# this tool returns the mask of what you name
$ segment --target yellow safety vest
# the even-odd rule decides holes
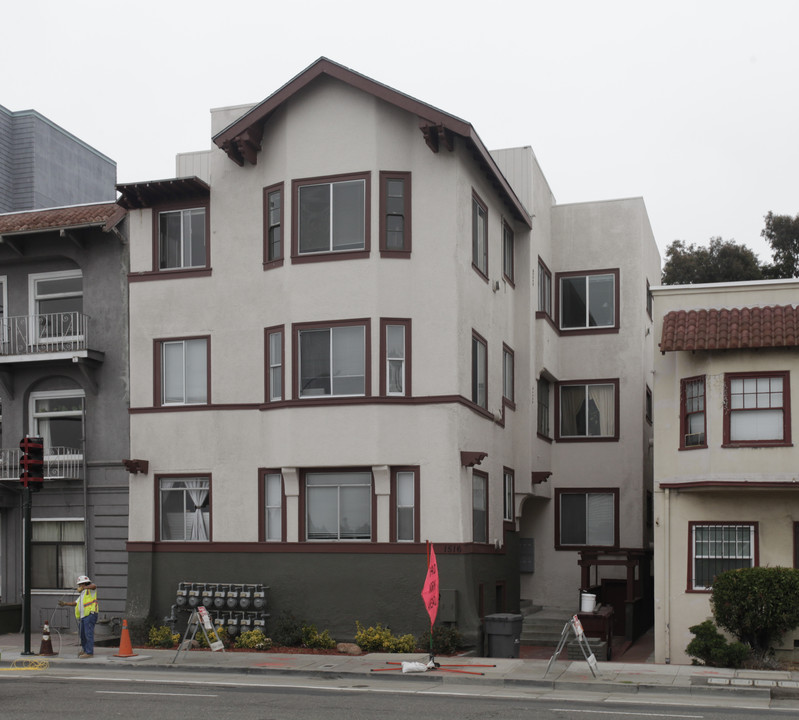
[[[80,593],[80,595],[75,607],[75,615],[78,620],[89,615],[89,614],[98,612],[97,592],[87,589]]]

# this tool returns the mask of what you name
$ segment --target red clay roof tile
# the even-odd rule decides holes
[[[89,226],[102,226],[107,230],[115,226],[124,216],[126,211],[114,202],[103,203],[10,213],[0,215],[0,234],[35,232],[55,229],[84,227]]]
[[[789,306],[749,307],[729,309],[678,310],[667,313],[664,318],[660,347],[661,352],[675,351],[716,350],[774,347],[793,347],[799,345],[799,307]]]

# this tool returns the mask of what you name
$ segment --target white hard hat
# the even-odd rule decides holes
[[[84,575],[82,575],[77,578],[77,585],[88,584],[92,583],[89,577]]]

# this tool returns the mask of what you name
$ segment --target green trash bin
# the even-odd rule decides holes
[[[493,658],[519,658],[523,618],[522,614],[506,613],[497,613],[485,617],[485,631],[487,638],[487,656]]]

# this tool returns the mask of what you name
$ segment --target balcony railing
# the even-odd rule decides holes
[[[51,353],[70,352],[88,349],[88,316],[78,312],[62,312],[2,318],[2,328],[0,328],[0,356],[30,355]]]
[[[50,447],[44,449],[44,464],[43,473],[46,480],[57,480],[61,479],[68,480],[78,479],[82,477],[83,458],[80,449],[65,447]],[[20,450],[16,448],[1,448],[0,453],[0,480],[19,480],[20,472]]]

